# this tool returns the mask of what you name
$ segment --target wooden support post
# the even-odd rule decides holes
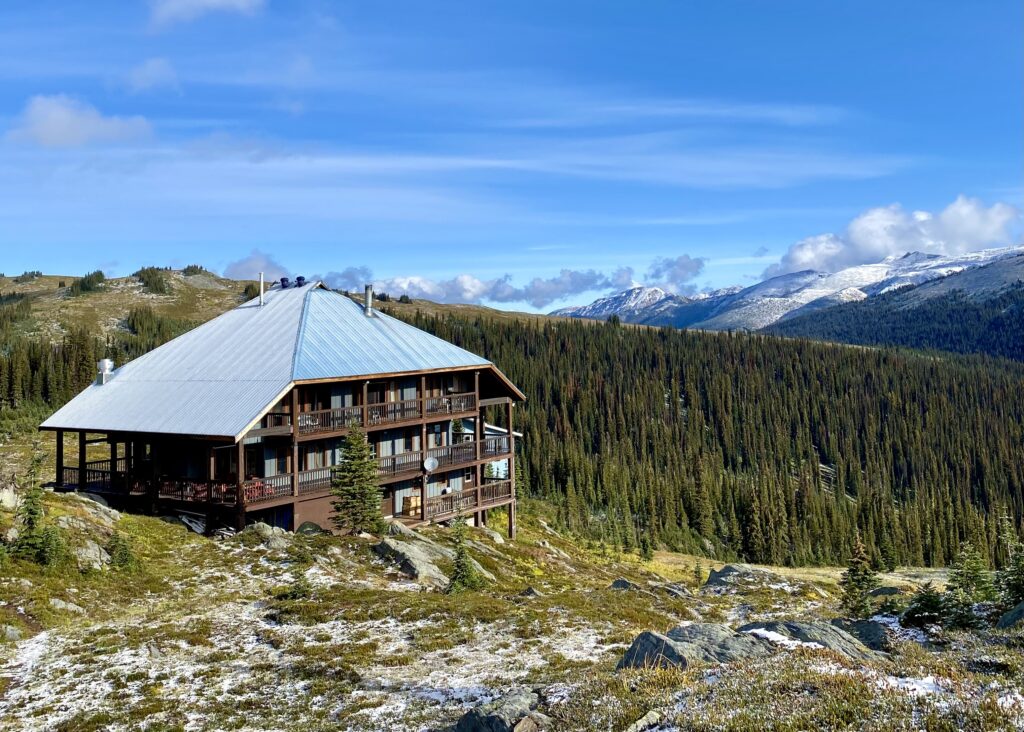
[[[362,407],[362,425],[363,429],[368,429],[369,425],[368,398],[368,387],[369,381],[363,381],[361,405]]]
[[[79,463],[78,490],[84,490],[86,483],[86,463],[87,459],[86,450],[86,433],[83,431],[79,431]]]
[[[118,447],[115,437],[110,440],[110,461],[109,484],[110,490],[114,490],[117,478],[117,469]]]
[[[508,538],[511,540],[515,540],[516,536],[516,504],[514,498],[514,491],[513,493],[513,501],[508,506]]]
[[[507,417],[508,441],[509,447],[509,456],[507,461],[508,469],[508,480],[510,481],[511,501],[508,505],[509,517],[508,535],[510,539],[514,540],[516,536],[516,502],[515,479],[514,463],[515,459],[515,450],[513,428],[513,402],[510,400],[508,404]]]
[[[424,374],[420,379],[419,402],[419,415],[421,419],[425,419],[427,415],[426,401],[427,397],[426,388],[426,377]]]
[[[214,481],[216,476],[216,454],[214,449],[212,446],[208,448],[208,472],[207,477],[209,481]]]
[[[292,391],[291,402],[292,406],[293,420],[295,427],[292,432],[292,493],[295,498],[299,495],[299,448],[298,441],[297,420],[299,412],[298,391],[297,385]]]
[[[57,430],[55,434],[56,436],[56,474],[55,485],[61,488],[64,484],[64,430]]]
[[[427,485],[428,475],[424,473],[421,480],[421,496],[420,515],[421,521],[426,522],[427,520]]]
[[[245,528],[245,494],[244,490],[245,470],[244,442],[240,439],[237,444],[237,454],[236,458],[237,462],[237,494],[236,509],[237,507],[236,527],[239,531]]]

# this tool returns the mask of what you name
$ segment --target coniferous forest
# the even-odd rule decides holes
[[[669,548],[774,564],[834,564],[846,561],[858,530],[876,565],[946,565],[964,540],[983,548],[997,565],[997,522],[1005,514],[1020,528],[1024,502],[1024,367],[1009,361],[840,346],[746,334],[702,333],[581,321],[496,319],[463,315],[427,316],[405,309],[408,321],[494,361],[529,396],[518,409],[516,429],[524,433],[518,469],[522,493],[553,502],[565,527],[593,541],[634,550],[647,541]],[[91,383],[97,358],[112,356],[120,365],[191,327],[142,307],[130,311],[125,332],[104,341],[83,330],[71,330],[60,344],[3,333],[0,392],[5,414],[37,419]],[[25,304],[17,299],[0,304],[0,325],[25,316]]]
[[[565,526],[594,540],[634,549],[645,535],[666,547],[777,564],[835,564],[847,560],[858,529],[876,565],[942,565],[952,561],[962,540],[986,548],[997,565],[997,518],[1008,514],[1019,528],[1024,507],[1024,368],[1008,362],[846,347],[744,334],[704,333],[571,321],[513,322],[455,316],[437,318],[417,315],[409,321],[494,361],[528,396],[515,428],[524,431],[520,476],[525,492],[557,503]]]

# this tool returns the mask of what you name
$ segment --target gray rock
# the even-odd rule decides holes
[[[497,544],[501,545],[505,543],[504,537],[498,532],[486,526],[482,526],[478,528],[492,541]]]
[[[624,578],[618,578],[610,584],[609,589],[628,591],[644,591],[644,588]]]
[[[728,662],[750,658],[766,656],[775,650],[767,641],[745,633],[738,633],[727,625],[714,623],[695,623],[690,625],[682,625],[668,631],[667,636],[676,643],[677,648],[687,659],[708,662]]]
[[[564,551],[555,546],[551,545],[549,541],[542,539],[543,540],[538,540],[537,545],[545,549],[552,554],[565,561],[570,561],[571,557]]]
[[[524,729],[516,726],[528,716],[539,700],[537,693],[528,689],[516,689],[501,697],[493,702],[476,707],[465,714],[456,722],[453,732],[523,732]]]
[[[662,583],[652,582],[651,585],[654,589],[660,591],[674,599],[680,599],[692,597],[693,593],[686,587],[677,583]]]
[[[623,732],[642,732],[652,727],[660,722],[662,718],[661,714],[655,710],[651,710],[642,717],[634,722],[626,728]]]
[[[67,602],[58,598],[51,598],[49,601],[50,606],[57,610],[75,613],[76,614],[85,615],[85,609],[73,603]]]
[[[719,570],[712,570],[703,587],[713,589],[729,588],[737,585],[752,584],[764,584],[771,581],[780,579],[778,576],[764,570],[758,569],[745,564],[727,564]]]
[[[102,569],[110,563],[111,559],[107,551],[92,540],[86,539],[80,546],[76,547],[73,551],[79,570],[81,571]]]
[[[9,511],[15,511],[19,504],[19,500],[17,492],[13,487],[8,487],[0,487],[0,508]]]
[[[869,594],[872,597],[883,597],[898,596],[904,594],[904,592],[901,588],[893,586],[880,586],[870,591]]]
[[[870,649],[877,651],[887,652],[891,649],[892,639],[889,630],[882,624],[872,620],[861,620],[839,618],[831,620],[831,624],[850,634]]]
[[[431,563],[435,563],[444,560],[450,561],[454,559],[454,550],[444,546],[424,535],[394,521],[389,524],[388,533],[394,536],[399,536],[409,540],[405,543],[416,545],[420,553],[426,556]],[[476,571],[487,580],[492,582],[496,580],[495,576],[487,570],[475,559],[471,557],[471,563]],[[389,541],[386,537],[384,541]]]
[[[414,541],[405,542],[386,536],[380,543],[374,546],[374,551],[383,558],[397,563],[400,572],[422,584],[439,589],[447,587],[450,579],[432,562],[432,555],[427,551],[422,543]]]
[[[746,624],[738,629],[740,633],[749,633],[755,630],[764,630],[792,640],[807,643],[814,643],[858,661],[878,661],[884,659],[883,655],[870,649],[849,633],[833,624],[821,621],[770,621]]]
[[[255,535],[261,539],[268,539],[274,534],[273,527],[263,522],[256,522],[246,527],[245,531]]]
[[[10,527],[4,532],[3,539],[5,543],[12,544],[17,541],[17,540],[20,535],[20,533],[16,527]]]
[[[1024,602],[1021,602],[1013,608],[1002,615],[995,626],[1000,629],[1007,629],[1015,626],[1024,621]]]
[[[686,668],[688,664],[684,649],[669,637],[652,631],[645,631],[638,635],[618,663],[617,669],[632,668],[664,668],[671,667]]]
[[[400,521],[394,520],[389,521],[386,530],[387,534],[395,536],[404,536],[411,539],[420,538],[417,533]]]
[[[518,595],[521,597],[535,598],[544,596],[543,594],[532,586],[528,586]]]
[[[277,535],[273,535],[265,540],[264,544],[268,549],[278,551],[286,550],[291,544],[291,542],[288,538]]]
[[[63,515],[56,518],[55,522],[57,526],[69,530],[84,532],[90,531],[91,527],[90,523],[79,517]]]
[[[23,634],[21,630],[15,626],[4,624],[0,624],[0,640],[11,642],[17,641],[23,639]]]
[[[100,496],[88,493],[69,493],[65,494],[66,498],[77,503],[79,507],[89,513],[92,518],[100,523],[106,524],[109,529],[120,520],[120,512],[109,507],[104,499]]]

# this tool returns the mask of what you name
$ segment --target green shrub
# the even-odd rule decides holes
[[[451,578],[445,592],[449,594],[478,589],[483,585],[483,579],[475,567],[466,547],[467,533],[467,527],[464,519],[460,516],[455,519],[453,528],[454,550],[453,569]]]
[[[902,624],[909,627],[923,628],[927,626],[941,624],[945,616],[945,603],[943,597],[930,581],[920,587],[915,593],[901,619]]]
[[[134,571],[138,569],[140,565],[140,561],[134,552],[128,539],[122,534],[115,531],[108,542],[106,549],[111,559],[111,566],[117,569],[128,571]]]
[[[842,591],[842,608],[850,617],[859,618],[869,617],[872,613],[872,606],[870,593],[878,586],[877,576],[867,555],[866,549],[858,534],[853,553],[847,569],[843,574],[840,584]]]
[[[96,270],[74,281],[70,287],[69,291],[72,296],[76,296],[100,290],[105,279],[105,275],[102,271]]]
[[[142,283],[145,290],[154,294],[169,294],[170,288],[164,270],[156,267],[145,267],[135,272],[133,276],[137,277]]]
[[[259,285],[255,283],[250,283],[245,286],[242,295],[246,301],[257,298],[260,294]]]

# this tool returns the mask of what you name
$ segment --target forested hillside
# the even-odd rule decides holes
[[[949,561],[964,538],[994,552],[996,518],[1007,512],[1020,527],[1024,501],[1024,366],[965,357],[934,358],[907,352],[869,350],[754,335],[714,334],[554,319],[490,317],[484,308],[452,310],[433,304],[384,302],[383,307],[425,329],[490,358],[524,390],[529,400],[518,409],[523,459],[517,461],[526,491],[557,504],[563,524],[591,540],[635,549],[645,543],[772,564],[843,563],[858,528],[878,564],[942,565]],[[26,334],[16,326],[32,311],[16,296],[0,303],[0,432],[30,431],[45,414],[92,381],[97,358],[111,356],[120,364],[189,328],[192,322],[139,301],[111,332],[72,327],[62,339]]]
[[[769,564],[844,562],[858,527],[879,564],[937,565],[949,562],[963,539],[994,548],[996,517],[1008,511],[1019,525],[1024,497],[1024,368],[955,357],[938,359],[908,353],[858,349],[748,335],[713,334],[565,321],[497,324],[485,318],[409,316],[410,322],[493,359],[530,397],[521,410],[525,482],[533,494],[559,503],[564,522],[573,530],[601,541],[634,547],[646,536],[676,549],[713,551]]]
[[[773,324],[765,331],[775,334],[868,345],[899,345],[912,348],[941,350],[962,353],[981,353],[1024,361],[1024,284],[1019,283],[989,299],[981,300],[962,291],[956,290],[934,297],[907,302],[907,292],[896,291],[867,300],[842,304]]]

